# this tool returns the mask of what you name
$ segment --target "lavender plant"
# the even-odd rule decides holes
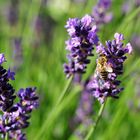
[[[106,41],[106,46],[103,46],[101,42],[99,42],[99,39],[96,33],[97,33],[97,25],[98,27],[102,24],[104,24],[111,21],[112,17],[111,13],[108,14],[107,11],[111,5],[111,1],[109,0],[100,0],[97,5],[96,7],[95,5],[92,15],[92,17],[88,15],[85,16],[81,19],[76,18],[72,19],[69,19],[66,26],[68,34],[70,35],[70,39],[66,42],[66,49],[70,52],[68,55],[69,64],[64,64],[64,73],[65,71],[67,77],[74,75],[74,79],[78,79],[79,83],[81,83],[81,74],[86,72],[87,65],[90,61],[87,56],[93,56],[93,45],[96,46],[96,52],[98,56],[97,61],[97,67],[91,79],[88,83],[84,89],[81,100],[81,102],[77,110],[77,117],[75,117],[83,123],[85,122],[87,117],[91,113],[85,111],[87,110],[91,110],[90,106],[91,108],[92,103],[89,102],[87,109],[85,110],[82,106],[86,104],[86,101],[84,97],[87,97],[88,101],[89,101],[88,95],[92,94],[94,98],[98,99],[102,105],[105,102],[106,98],[110,96],[114,98],[119,98],[118,94],[124,89],[120,87],[119,87],[121,82],[122,81],[118,80],[118,76],[123,74],[123,64],[127,57],[126,58],[126,53],[130,53],[132,52],[132,48],[130,43],[129,43],[125,45],[123,44],[124,36],[121,34],[117,33],[114,35],[115,39],[111,41]],[[96,125],[100,117],[104,108],[104,104],[100,110],[96,121],[95,122]],[[90,131],[89,133],[86,138],[90,137]],[[94,25],[92,28],[93,23],[92,23],[94,20]],[[90,121],[90,116],[87,120],[89,119]],[[80,81],[79,79],[80,76]]]
[[[78,83],[77,82],[78,80],[79,84],[83,86],[83,92],[81,92],[81,97],[79,105],[77,109],[76,110],[76,115],[74,119],[75,120],[80,124],[80,123],[86,127],[84,130],[88,130],[88,126],[89,128],[91,123],[92,124],[93,121],[91,117],[94,109],[92,107],[94,103],[93,104],[94,98],[95,97],[90,97],[93,95],[89,94],[88,83],[90,80],[93,79],[93,75],[92,78],[91,77],[87,80],[88,82],[85,82],[84,87],[81,83],[82,76],[81,74],[78,74],[74,75],[74,82]],[[112,18],[112,12],[108,13],[109,8],[110,8],[112,3],[111,0],[99,0],[96,6],[94,6],[92,13],[92,15],[91,15],[94,19],[96,23],[98,30],[100,27],[100,25],[103,25],[110,22]],[[75,133],[79,136],[84,139],[86,131],[84,132],[80,130],[76,129]],[[80,81],[79,79],[80,76]]]
[[[96,46],[96,53],[98,54],[97,63],[97,67],[95,71],[95,73],[87,85],[86,90],[87,91],[82,93],[86,95],[87,93],[92,94],[95,98],[99,100],[102,105],[100,110],[96,121],[95,122],[96,125],[101,115],[104,108],[104,104],[103,103],[105,102],[106,98],[110,96],[114,98],[119,98],[118,94],[124,89],[119,87],[121,82],[122,81],[118,80],[118,76],[123,74],[123,64],[126,59],[127,59],[126,54],[127,53],[131,54],[132,52],[132,47],[130,43],[127,43],[125,46],[123,42],[124,38],[123,34],[115,33],[114,37],[115,39],[111,41],[106,41],[106,46],[103,46],[100,42],[98,45],[98,42],[94,43]],[[67,42],[68,46],[67,47],[71,52],[70,57],[71,55],[70,60],[73,60],[73,68],[67,65],[65,65],[65,72],[67,76],[68,77],[73,74],[79,72],[86,72],[84,71],[86,67],[81,67],[81,71],[77,71],[80,69],[76,69],[74,72],[75,65],[74,65],[77,61],[74,63],[76,59],[81,57],[83,62],[88,59],[85,56],[85,54],[80,53],[77,53],[77,51],[74,47],[80,46],[79,40],[78,40],[76,36],[76,40],[74,37],[74,42],[70,43],[73,38]],[[69,21],[67,26],[66,27],[68,28],[68,32],[71,36],[76,34],[75,33],[75,26],[73,27],[76,23],[75,20],[71,20],[71,22]],[[76,110],[83,114],[81,114],[80,117],[84,117],[79,119],[83,119],[85,116],[82,109],[81,108],[83,104]],[[96,126],[95,124],[95,126],[89,133],[86,138],[87,139],[92,133],[92,132]],[[91,49],[90,54],[92,54],[92,50]],[[72,26],[73,28],[69,28]],[[78,50],[79,52],[79,47]]]
[[[89,89],[95,98],[97,98],[102,104],[106,98],[106,97],[110,96],[116,98],[118,98],[118,94],[123,90],[123,88],[119,88],[121,81],[117,80],[118,76],[123,74],[123,64],[127,57],[126,58],[126,53],[130,53],[129,54],[132,52],[132,48],[130,43],[129,43],[125,45],[124,44],[122,41],[124,40],[124,36],[121,34],[117,33],[114,35],[115,39],[111,41],[106,41],[106,47],[101,44],[97,46],[97,52],[99,55],[99,57],[97,61],[97,68],[95,73],[94,78],[89,84]],[[104,58],[102,59],[107,59],[100,62],[99,61],[100,57],[101,54]],[[111,70],[112,68],[111,72],[107,71],[107,65],[110,65]],[[107,75],[106,79],[102,78],[104,77],[100,75],[102,74],[107,74],[106,77]],[[98,70],[98,65],[100,65],[100,67],[101,71]],[[107,72],[109,73],[106,73]]]
[[[38,97],[35,93],[36,88],[31,88],[31,87],[24,89],[20,89],[16,95],[15,90],[13,87],[9,82],[10,78],[12,80],[14,80],[14,77],[15,73],[10,71],[10,69],[8,70],[4,69],[1,65],[5,60],[4,54],[0,54],[0,109],[2,113],[0,117],[0,130],[1,138],[6,140],[10,139],[9,140],[17,139],[15,140],[24,140],[26,139],[25,135],[22,130],[23,129],[28,127],[29,125],[29,120],[32,110],[33,110],[38,107]],[[16,102],[15,103],[15,99],[17,99],[20,101]]]
[[[111,41],[106,41],[106,47],[101,44],[97,46],[97,52],[99,56],[97,59],[97,67],[95,71],[95,73],[92,80],[90,81],[88,85],[89,93],[90,93],[98,100],[99,100],[102,105],[101,105],[96,121],[95,119],[95,124],[91,128],[85,139],[88,140],[96,128],[96,127],[101,116],[105,106],[105,102],[108,96],[109,97],[117,98],[119,97],[118,94],[124,89],[119,87],[121,82],[122,81],[118,80],[118,76],[123,74],[123,64],[126,59],[127,59],[126,55],[127,53],[131,54],[132,52],[132,47],[130,43],[127,43],[125,46],[123,42],[124,38],[123,34],[115,33],[114,37],[115,39]],[[109,65],[111,69],[111,71],[107,70],[107,65]],[[102,70],[100,72],[98,68],[99,66]],[[101,60],[102,58],[102,62]],[[105,76],[106,74],[106,78]]]
[[[98,39],[96,26],[94,18],[88,15],[85,15],[82,19],[74,18],[75,19],[70,19],[67,21],[67,25],[65,26],[71,38],[67,41],[66,40],[66,45],[67,45],[66,49],[70,51],[70,52],[69,56],[68,54],[69,64],[64,64],[64,70],[68,78],[69,77],[74,74],[74,78],[73,82],[80,84],[82,76],[82,73],[85,73],[87,65],[90,61],[88,58],[88,56],[93,56],[92,50],[93,52],[93,46],[97,45],[99,41]],[[78,121],[79,123],[83,123],[86,125],[89,120],[91,120],[90,118],[85,115],[90,115],[92,109],[91,108],[92,104],[90,100],[89,101],[90,95],[86,92],[86,88],[84,88],[84,90],[81,95],[81,100],[78,108],[77,109],[77,114],[74,119],[74,121]],[[85,121],[85,117],[87,118]],[[85,107],[86,105],[86,109]]]
[[[20,69],[22,62],[23,64],[23,52],[21,42],[21,38],[13,38],[12,43],[13,47],[12,45],[13,49],[13,58],[14,63],[13,66],[14,64],[13,69],[15,71],[19,70],[19,67]]]

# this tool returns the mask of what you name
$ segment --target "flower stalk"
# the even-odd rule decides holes
[[[94,124],[93,125],[90,129],[86,137],[85,136],[85,140],[89,140],[89,139],[92,135],[97,127],[97,126],[102,115],[106,104],[106,99],[102,105],[101,103],[101,106],[99,110],[97,118]]]
[[[57,107],[59,105],[64,98],[68,90],[72,83],[73,77],[74,76],[71,76],[65,87],[58,100],[57,101],[56,105],[54,106]]]
[[[95,45],[97,45],[99,40],[98,39],[97,33],[97,29],[94,18],[88,15],[85,15],[84,17],[80,19],[78,18],[69,19],[67,22],[66,26],[65,26],[69,35],[69,39],[66,42],[66,49],[69,52],[67,56],[69,62],[67,63],[69,64],[64,64],[64,71],[68,79],[71,75],[78,73],[78,74],[82,74],[86,72],[87,65],[91,62],[90,61],[89,57],[94,55],[93,54],[92,52],[93,50]]]
[[[5,138],[5,140],[9,140],[8,137],[8,133],[7,131]]]

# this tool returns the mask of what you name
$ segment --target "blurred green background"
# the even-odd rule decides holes
[[[40,107],[32,114],[30,127],[26,130],[28,140],[83,140],[76,133],[77,130],[87,134],[89,128],[84,129],[84,125],[80,124],[74,124],[72,120],[76,114],[76,110],[79,104],[82,89],[79,85],[74,85],[69,88],[63,101],[57,106],[55,106],[59,97],[62,95],[68,82],[63,71],[63,63],[67,62],[66,58],[65,41],[69,38],[64,27],[68,18],[78,17],[80,18],[86,14],[91,14],[93,6],[98,2],[94,0],[0,0],[0,52],[4,53],[7,61],[4,65],[7,69],[9,67],[16,72],[16,80],[12,82],[17,92],[20,87],[36,86],[40,99]],[[105,40],[112,39],[115,32],[123,33],[127,42],[131,40],[134,50],[133,54],[128,59],[125,63],[124,70],[124,75],[120,78],[125,89],[120,95],[119,100],[109,99],[107,103],[101,119],[94,133],[90,139],[95,140],[140,140],[140,135],[139,131],[140,127],[140,70],[140,42],[133,41],[134,36],[140,35],[140,7],[134,5],[134,1],[114,0],[109,11],[113,13],[113,20],[109,23],[101,26],[100,31],[98,34],[103,44],[105,43]],[[88,66],[87,73],[83,75],[83,81],[93,73],[95,68],[95,61],[96,57],[94,57],[91,64]],[[90,117],[94,120],[97,115],[100,106],[98,102],[93,103],[93,113]],[[123,13],[122,8],[125,2],[129,3],[129,10],[125,13]]]

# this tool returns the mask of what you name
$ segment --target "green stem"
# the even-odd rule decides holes
[[[4,140],[8,140],[8,133],[6,133]]]
[[[85,140],[89,140],[90,136],[91,137],[95,130],[101,117],[104,110],[105,105],[106,103],[106,99],[105,102],[102,104],[98,113],[97,119],[96,120],[92,127],[90,129],[85,139]]]
[[[63,99],[68,90],[71,85],[73,78],[73,76],[71,76],[64,89],[62,93],[56,103],[55,107],[60,104],[60,103]]]

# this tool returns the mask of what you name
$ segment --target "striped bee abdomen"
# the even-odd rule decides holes
[[[108,72],[107,71],[104,71],[100,72],[101,77],[103,80],[107,80],[108,74]]]

